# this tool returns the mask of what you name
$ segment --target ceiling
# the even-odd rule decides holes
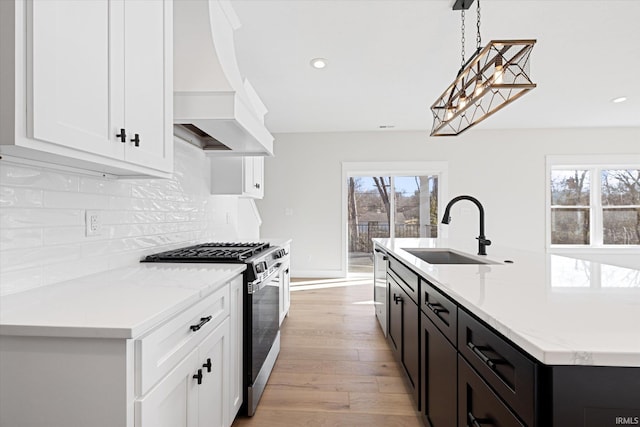
[[[432,118],[429,107],[454,79],[461,62],[461,17],[459,11],[452,11],[453,0],[233,0],[232,4],[242,25],[235,33],[239,69],[251,82],[269,110],[265,121],[270,132],[390,131],[379,126],[393,126],[393,130],[431,130]],[[475,129],[551,128],[640,126],[640,0],[481,0],[481,33],[483,44],[492,39],[537,39],[531,58],[531,77],[539,87],[478,125]],[[467,59],[475,49],[476,2],[467,13],[466,28]],[[313,69],[309,62],[316,57],[327,58],[328,66],[321,70]],[[613,104],[611,99],[626,95],[627,102]]]

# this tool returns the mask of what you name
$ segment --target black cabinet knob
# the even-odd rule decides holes
[[[202,365],[205,368],[207,368],[207,372],[211,373],[212,363],[210,358],[207,358],[207,362]]]
[[[197,374],[193,375],[193,379],[196,379],[199,386],[200,385],[202,384],[203,373],[202,375],[202,369],[198,369]]]
[[[125,129],[121,128],[119,134],[116,134],[116,137],[119,138],[122,143],[125,143],[126,141],[126,134]]]
[[[135,147],[138,147],[140,142],[139,134],[135,133],[134,135],[134,139],[129,140],[132,142],[134,142]]]
[[[255,183],[254,185],[256,189],[260,189],[260,184],[259,183]]]

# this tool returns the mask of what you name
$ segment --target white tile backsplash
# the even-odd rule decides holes
[[[147,254],[208,240],[237,240],[238,197],[210,196],[210,164],[202,151],[182,141],[175,141],[174,175],[172,179],[137,179],[115,180],[0,161],[0,295],[19,292],[105,270],[136,263]],[[101,216],[102,236],[85,237],[85,213],[86,209],[97,210]]]

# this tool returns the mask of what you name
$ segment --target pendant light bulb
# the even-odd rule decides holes
[[[474,95],[472,96],[477,97],[482,93],[482,92],[484,88],[484,85],[482,81],[482,77],[479,73],[475,81]]]
[[[498,56],[495,61],[495,68],[493,78],[494,83],[497,84],[502,84],[503,82],[504,68],[503,70],[502,57]]]
[[[466,95],[465,84],[465,79],[463,76],[461,83],[461,87],[462,87],[458,102],[458,109],[460,110],[464,109],[468,102],[468,99]]]
[[[446,109],[446,115],[445,120],[450,120],[454,115],[456,111],[456,109],[453,105],[449,104]]]

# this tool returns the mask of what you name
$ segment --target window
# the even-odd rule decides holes
[[[640,245],[640,166],[634,165],[553,164],[549,164],[549,185],[548,189],[549,211],[548,221],[549,225],[549,243],[551,247],[634,247]]]

